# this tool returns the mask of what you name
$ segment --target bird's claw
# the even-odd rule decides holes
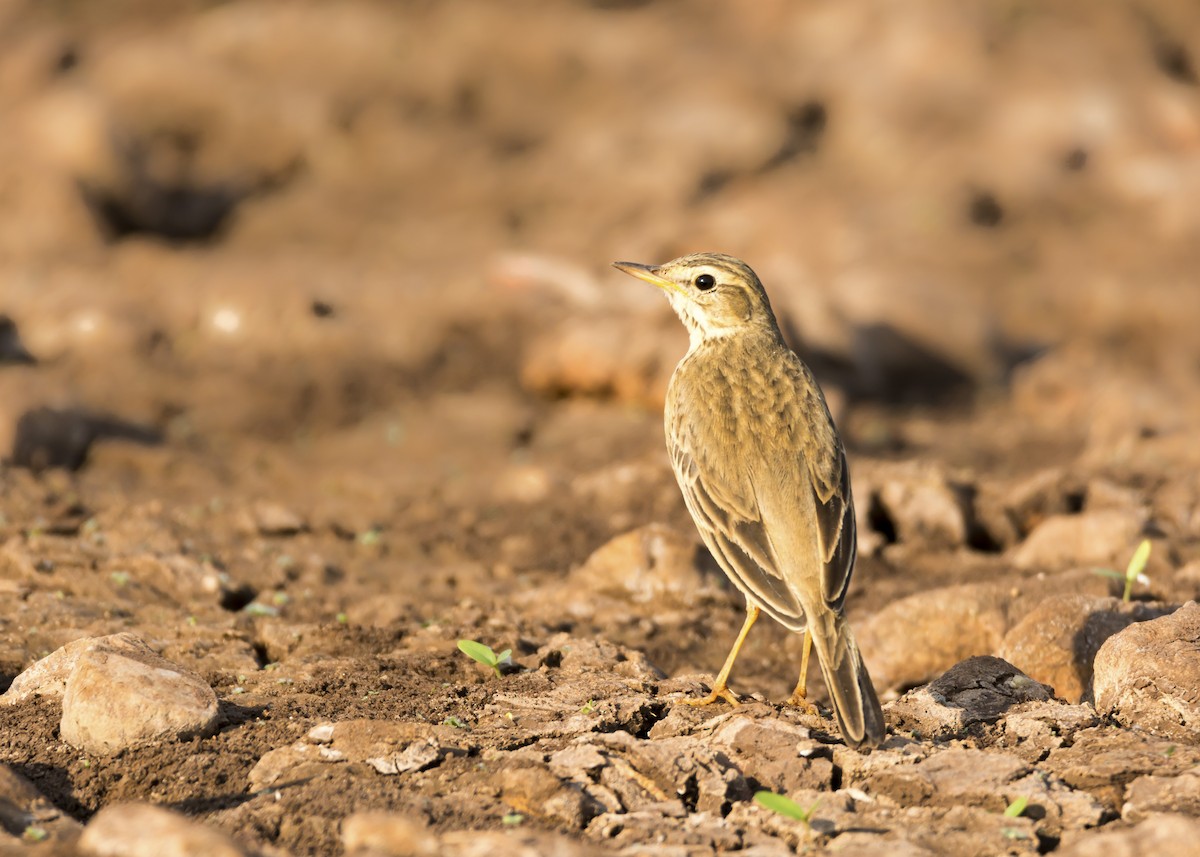
[[[810,715],[818,715],[819,711],[816,705],[808,701],[805,695],[795,692],[786,700],[786,704],[798,708],[802,713]]]
[[[681,699],[680,703],[685,705],[698,707],[712,704],[719,700],[724,700],[732,706],[736,707],[742,704],[736,695],[726,687],[723,686],[715,688],[705,697]]]

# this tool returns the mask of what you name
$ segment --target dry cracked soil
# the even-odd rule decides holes
[[[880,2],[723,4],[712,0],[377,2],[7,2],[0,5],[0,691],[0,853],[64,855],[777,855],[1200,855],[1200,341],[1200,77],[1200,13],[1192,2]],[[745,257],[762,275],[790,340],[821,379],[846,440],[859,516],[859,558],[847,610],[884,703],[889,739],[870,755],[843,746],[814,675],[814,713],[784,706],[799,660],[798,639],[762,621],[732,677],[744,705],[680,706],[707,688],[742,620],[743,604],[701,547],[668,467],[660,422],[666,380],[687,338],[658,293],[607,268],[610,259],[659,261],[700,249]],[[495,671],[458,650],[460,639],[511,652]],[[763,790],[791,798],[792,816],[755,801]]]

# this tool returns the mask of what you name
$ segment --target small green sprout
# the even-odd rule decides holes
[[[784,795],[764,790],[756,792],[753,800],[760,805],[776,813],[801,822],[806,826],[810,825],[813,815],[818,806],[816,802],[807,808],[802,807],[794,801]]]
[[[41,842],[48,838],[49,833],[44,828],[32,825],[25,827],[23,834],[23,838],[31,842]]]
[[[115,571],[110,574],[110,579],[117,587],[124,587],[130,582],[131,576],[128,572],[122,571]]]
[[[521,813],[513,812],[504,815],[501,820],[502,824],[506,826],[516,826],[521,824],[524,820],[525,816]]]
[[[1149,539],[1144,539],[1138,546],[1130,560],[1124,573],[1119,572],[1112,569],[1093,569],[1094,573],[1124,582],[1124,590],[1122,598],[1124,602],[1130,602],[1134,582],[1149,585],[1150,579],[1143,573],[1147,563],[1153,546]]]
[[[1024,796],[1019,796],[1011,802],[1003,813],[1004,817],[1011,818],[1016,818],[1021,816],[1027,807],[1029,802],[1028,798]]]
[[[348,615],[344,612],[337,613],[335,618],[337,623],[345,625],[348,624]]]
[[[275,617],[279,615],[279,610],[275,607],[257,602],[252,602],[243,607],[243,612],[250,615],[265,617]]]
[[[512,650],[508,649],[497,655],[492,648],[484,644],[471,640],[459,640],[457,644],[459,649],[470,658],[491,668],[498,678],[502,676],[501,666],[511,665],[511,658]]]
[[[584,705],[581,709],[581,713],[586,715],[594,713],[595,709],[595,703],[594,699],[589,699]]]
[[[467,729],[467,724],[457,717],[451,714],[444,719],[443,724],[458,729]]]

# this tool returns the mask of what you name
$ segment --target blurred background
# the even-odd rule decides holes
[[[761,273],[795,347],[812,363],[845,430],[864,521],[864,555],[934,568],[925,579],[868,569],[867,604],[962,574],[962,551],[991,556],[1016,544],[1033,524],[1003,511],[989,518],[975,499],[1048,467],[1107,474],[1119,485],[1178,485],[1177,533],[1200,532],[1194,450],[1200,264],[1200,6],[1167,0],[1125,3],[931,0],[917,4],[686,0],[539,2],[29,2],[0,4],[0,427],[9,532],[99,518],[111,551],[121,551],[121,526],[165,521],[220,560],[246,597],[293,586],[293,615],[384,623],[412,599],[415,578],[433,603],[563,575],[612,536],[657,519],[692,533],[662,453],[660,405],[666,381],[687,340],[659,294],[607,267],[613,259],[656,262],[703,249],[740,255]],[[893,459],[922,461],[967,509],[949,538],[955,568],[922,558],[929,544],[898,518],[906,502],[877,489],[876,468]],[[261,536],[300,533],[305,564],[264,567]],[[1085,495],[1068,484],[1046,506],[1078,512]]]

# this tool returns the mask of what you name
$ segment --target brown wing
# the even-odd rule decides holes
[[[821,566],[821,595],[831,608],[842,610],[856,557],[856,525],[848,469],[843,448],[822,393],[811,373],[798,357],[789,352],[785,364],[789,383],[798,394],[792,400],[803,404],[790,416],[791,436],[783,448],[768,451],[768,457],[777,460],[780,466],[795,460],[797,452],[807,469],[807,483],[812,496],[815,529]],[[805,506],[807,498],[800,498],[800,503]]]
[[[796,628],[804,626],[804,615],[795,596],[780,572],[778,558],[764,526],[749,471],[743,457],[718,454],[722,441],[718,432],[708,432],[703,424],[692,424],[667,433],[677,442],[669,442],[670,455],[686,504],[706,544],[724,571],[739,588],[785,626]],[[721,461],[739,463],[737,468],[722,467]]]
[[[712,410],[725,419],[691,420],[676,412],[673,429],[668,432],[672,462],[686,502],[708,547],[737,585],[755,595],[766,611],[787,627],[802,627],[805,617],[797,591],[815,596],[818,580],[822,599],[836,611],[843,605],[854,562],[856,546],[855,519],[844,453],[822,396],[809,371],[794,354],[788,353],[779,373],[763,380],[754,402],[735,395]],[[777,415],[776,431],[738,430],[738,421],[765,414]],[[724,384],[703,391],[719,397],[728,388]]]
[[[826,455],[809,459],[821,556],[823,561],[822,594],[829,605],[840,611],[844,603],[855,561],[857,540],[855,515],[847,466],[843,449],[839,441]]]

